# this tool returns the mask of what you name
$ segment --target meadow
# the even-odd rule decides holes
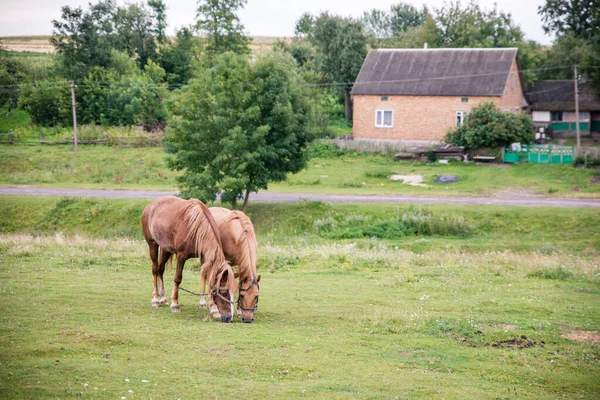
[[[522,164],[518,165],[476,165],[457,162],[448,164],[396,162],[391,156],[367,155],[352,153],[332,153],[330,148],[317,145],[312,150],[308,168],[295,175],[289,176],[287,181],[269,184],[269,190],[273,192],[382,195],[463,196],[503,196],[507,197],[534,196],[600,198],[600,182],[597,171],[565,165]],[[82,145],[76,155],[70,145],[41,146],[43,145],[0,146],[0,184],[66,187],[73,188],[140,189],[177,190],[176,173],[167,168],[164,149],[158,147],[135,147]],[[395,174],[417,174],[423,176],[425,186],[410,186],[388,178]],[[461,177],[457,183],[443,185],[434,183],[436,176],[449,174]]]
[[[181,293],[182,313],[172,314],[166,306],[157,310],[150,306],[152,279],[146,245],[140,237],[139,214],[149,200],[121,200],[0,196],[0,290],[4,295],[4,312],[0,313],[0,398],[232,398],[311,398],[334,399],[375,398],[518,399],[596,398],[600,392],[600,358],[598,329],[600,324],[600,213],[592,209],[566,209],[444,206],[350,205],[304,202],[292,204],[252,204],[249,210],[259,238],[259,271],[262,275],[260,303],[253,324],[225,324],[211,320],[192,295]],[[185,267],[183,287],[200,291],[198,262],[190,259]],[[166,271],[167,291],[171,288],[173,269]]]

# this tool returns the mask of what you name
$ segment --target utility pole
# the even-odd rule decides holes
[[[577,65],[575,63],[574,68],[574,85],[575,107],[576,129],[576,146],[578,150],[580,147],[580,140],[579,117],[579,112],[578,89]]]
[[[74,81],[71,81],[70,88],[71,86],[72,102],[73,126],[74,138],[74,152],[77,153],[78,151],[78,145],[77,128],[76,107],[75,93],[75,89],[76,85],[75,86]]]

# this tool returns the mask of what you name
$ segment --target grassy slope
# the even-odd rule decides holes
[[[433,235],[399,235],[375,240],[408,250],[419,252],[445,248],[454,251],[502,251],[527,252],[536,251],[548,254],[567,251],[600,251],[600,211],[593,209],[561,209],[485,206],[434,205],[420,208],[437,219],[449,221],[462,220],[471,227],[470,233],[464,234],[441,233]],[[87,198],[62,199],[54,197],[17,196],[0,196],[0,204],[3,212],[0,216],[0,233],[29,233],[33,234],[63,232],[70,235],[79,234],[108,238],[116,236],[142,239],[139,217],[148,200],[132,199],[115,200]],[[248,212],[263,240],[275,243],[320,243],[328,236],[319,236],[316,227],[319,221],[329,219],[337,221],[340,225],[349,220],[364,220],[371,224],[405,214],[416,207],[385,204],[330,204],[319,202],[301,202],[293,204],[251,204]],[[340,243],[356,243],[360,246],[370,246],[372,239],[349,235],[346,240],[336,241]]]
[[[419,164],[396,162],[389,157],[360,155],[346,155],[335,158],[316,158],[311,160],[307,169],[289,177],[288,181],[270,185],[270,190],[275,192],[355,194],[422,195],[467,195],[488,196],[499,192],[509,196],[520,196],[523,191],[558,197],[600,197],[600,184],[591,184],[595,171],[580,169],[567,165],[562,166],[527,164],[499,168],[488,166],[465,165],[459,162],[447,165],[433,164]],[[166,167],[164,150],[158,148],[133,149],[99,146],[81,146],[77,157],[72,151],[72,146],[0,146],[0,184],[95,188],[176,189],[175,174]],[[415,187],[392,181],[385,177],[391,174],[422,174],[428,187]],[[456,184],[440,185],[433,183],[437,175],[457,174],[462,178]]]

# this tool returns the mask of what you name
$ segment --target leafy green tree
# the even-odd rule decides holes
[[[198,3],[196,27],[198,31],[206,36],[205,52],[211,60],[215,55],[230,51],[239,54],[249,54],[249,39],[243,32],[244,28],[237,15],[237,11],[245,6],[248,0],[199,0]]]
[[[556,39],[554,43],[547,54],[547,59],[542,66],[549,69],[542,72],[539,76],[544,79],[573,79],[573,64],[581,65],[590,55],[592,50],[589,42],[585,38],[576,36],[573,32],[568,32]]]
[[[410,28],[402,34],[396,44],[397,48],[422,48],[426,42],[430,48],[438,48],[444,45],[441,32],[432,16],[428,14],[425,19],[425,21],[420,27]]]
[[[420,10],[410,4],[401,2],[391,6],[389,11],[384,10],[374,9],[364,12],[361,21],[370,40],[370,45],[375,48],[382,47],[396,47],[398,43],[396,39],[402,37],[407,31],[416,29],[424,24],[429,13],[425,6]]]
[[[142,72],[138,69],[134,60],[125,53],[113,51],[111,68],[92,67],[77,90],[78,95],[80,120],[85,123],[93,123],[107,125],[142,125],[146,131],[150,131],[164,128],[167,117],[167,111],[163,101],[167,91],[166,84],[164,84],[165,71],[150,59]]]
[[[315,18],[312,14],[308,13],[304,13],[299,19],[296,23],[294,32],[297,37],[308,37],[314,29],[315,22]]]
[[[184,27],[177,31],[175,40],[171,43],[167,43],[163,46],[159,56],[159,60],[161,67],[166,71],[166,81],[174,87],[178,87],[187,83],[192,76],[193,64],[200,59],[201,45],[199,38],[195,37],[191,29]]]
[[[169,123],[169,131],[164,141],[166,151],[170,154],[169,167],[184,172],[178,180],[182,195],[197,197],[204,201],[213,201],[221,192],[221,200],[232,203],[235,209],[238,199],[244,198],[244,210],[247,204],[249,193],[268,188],[268,182],[285,180],[287,174],[297,172],[306,166],[305,148],[311,139],[313,111],[292,58],[277,52],[266,55],[252,65],[244,55],[237,55],[229,52],[215,57],[211,66],[205,69],[185,87],[181,89],[173,101],[172,110],[174,116]]]
[[[411,28],[416,28],[424,24],[428,11],[424,5],[421,10],[419,10],[411,4],[405,3],[392,4],[389,16],[390,28],[393,35],[398,37],[404,32]]]
[[[304,68],[313,68],[316,56],[316,48],[309,40],[301,38],[295,38],[288,44],[282,40],[277,40],[273,45],[273,49],[277,51],[281,51],[289,53],[296,61],[299,67]]]
[[[367,38],[362,24],[354,19],[331,15],[325,11],[316,18],[314,28],[309,37],[317,49],[316,62],[317,68],[329,82],[339,85],[340,91],[343,94],[347,119],[352,119],[352,108],[350,98],[350,90],[359,72],[367,52]]]
[[[538,13],[542,16],[543,28],[546,33],[555,33],[558,37],[567,33],[571,33],[576,37],[580,37],[590,40],[600,31],[600,2],[597,0],[546,0],[544,5],[538,7]]]
[[[382,39],[387,39],[393,36],[392,34],[389,14],[384,10],[377,9],[373,9],[364,12],[361,19],[365,32],[370,39],[373,47],[379,47],[383,41]]]
[[[483,103],[471,110],[465,122],[454,130],[449,132],[446,136],[446,142],[459,146],[463,146],[470,149],[487,147],[496,148],[503,147],[516,142],[527,144],[531,143],[534,138],[534,126],[530,117],[524,113],[515,114],[508,112],[503,112],[491,103]]]
[[[496,4],[491,10],[482,10],[476,0],[472,0],[463,7],[460,1],[446,3],[440,8],[436,10],[436,20],[439,27],[444,47],[455,47],[459,48],[468,47],[516,47],[523,41],[524,35],[520,29],[512,20],[510,13],[498,12]]]
[[[139,56],[139,65],[142,69],[149,59],[157,59],[157,42],[165,42],[164,32],[166,27],[165,16],[165,7],[162,0],[149,0],[148,7],[142,3],[132,3],[122,7],[118,7],[115,0],[101,0],[94,4],[89,3],[89,8],[86,12],[80,7],[74,8],[63,6],[61,20],[53,20],[53,35],[50,40],[61,58],[63,76],[79,81],[88,74],[89,68],[96,66],[103,67],[108,67],[111,61],[112,50],[125,51],[130,56]]]
[[[22,63],[13,57],[2,47],[2,43],[0,41],[0,107],[5,107],[9,114],[14,107],[16,107],[19,96],[19,84],[27,79],[26,69]]]
[[[46,126],[66,125],[72,123],[71,92],[69,82],[64,79],[59,81],[43,81],[39,82],[27,81],[21,86],[19,100],[19,107],[25,110],[30,114],[32,122],[39,125]]]
[[[114,13],[114,23],[115,35],[112,39],[114,49],[127,52],[128,56],[137,56],[140,67],[144,67],[150,59],[157,59],[158,47],[158,42],[165,42],[164,30],[165,28],[164,4],[159,0],[152,1],[153,7],[148,7],[143,4],[128,4],[124,7],[117,7]]]

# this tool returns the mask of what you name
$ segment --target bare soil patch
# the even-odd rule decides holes
[[[600,175],[596,175],[592,178],[591,183],[594,184],[600,183]]]
[[[568,331],[564,333],[561,337],[565,338],[582,343],[591,344],[589,343],[596,344],[600,344],[600,335],[595,331],[581,331],[571,330],[573,331]]]

